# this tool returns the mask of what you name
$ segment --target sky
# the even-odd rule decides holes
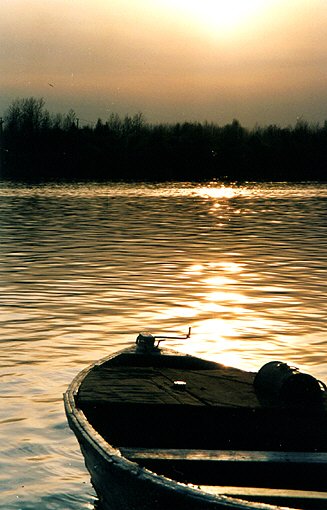
[[[245,126],[277,124],[281,126],[294,125],[298,119],[313,123],[323,123],[327,118],[327,0],[0,0],[0,116],[14,99],[29,97],[44,98],[47,109],[54,113],[66,113],[73,108],[82,125],[94,123],[99,117],[105,121],[113,112],[123,116],[141,112],[149,123],[202,122],[207,121],[222,125],[237,119]]]

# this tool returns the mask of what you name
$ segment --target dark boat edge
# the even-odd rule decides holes
[[[115,448],[102,438],[89,422],[81,409],[76,406],[75,398],[82,382],[90,371],[122,354],[132,354],[136,352],[136,347],[132,346],[113,353],[95,362],[77,374],[64,394],[65,411],[69,425],[77,438],[84,457],[86,466],[91,475],[92,482],[104,509],[108,508],[120,510],[136,510],[141,508],[145,510],[164,509],[169,508],[181,510],[229,509],[240,510],[276,510],[282,507],[278,505],[240,499],[238,497],[212,494],[190,484],[181,483],[151,471],[124,457],[119,449]],[[167,349],[160,349],[160,355],[166,354],[191,358],[202,359],[194,356]],[[296,507],[283,506],[284,509],[291,508],[295,510]],[[129,487],[130,494],[126,494],[126,487]]]

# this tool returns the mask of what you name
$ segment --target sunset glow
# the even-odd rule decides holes
[[[225,35],[248,28],[248,25],[258,20],[267,10],[273,2],[270,0],[179,0],[165,2],[180,15],[190,16],[193,22],[198,24],[204,29],[208,31],[213,31],[221,35]]]
[[[327,3],[320,0],[289,2],[278,0],[142,0],[136,2],[129,0],[82,0],[78,3],[65,1],[35,0],[16,0],[4,3],[1,13],[0,26],[1,66],[0,85],[1,89],[0,110],[1,115],[15,97],[43,97],[48,108],[56,113],[73,109],[82,122],[96,122],[99,117],[106,120],[111,112],[123,115],[142,112],[148,122],[163,122],[206,121],[224,124],[236,119],[247,127],[270,124],[293,125],[297,118],[323,123],[327,115],[326,104],[325,70],[327,66]]]

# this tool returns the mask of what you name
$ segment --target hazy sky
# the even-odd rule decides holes
[[[294,124],[298,118],[321,123],[327,118],[327,0],[0,0],[0,115],[14,99],[32,96],[44,98],[48,109],[53,112],[66,112],[72,108],[83,122],[94,121],[99,117],[106,120],[112,111],[122,115],[142,112],[148,122],[209,121],[224,124],[236,118],[245,126],[276,124],[283,125]]]

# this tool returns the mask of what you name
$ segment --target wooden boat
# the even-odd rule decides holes
[[[82,371],[73,381],[64,395],[65,408],[69,424],[76,435],[95,489],[101,502],[100,508],[111,510],[139,510],[276,509],[281,507],[312,510],[327,508],[327,404],[325,388],[316,380],[279,362],[273,363],[282,375],[279,379],[265,372],[267,367],[255,374],[159,347],[162,338],[140,333],[135,345],[105,358]],[[289,380],[293,379],[286,392],[286,371]],[[298,375],[298,387],[293,383]]]

